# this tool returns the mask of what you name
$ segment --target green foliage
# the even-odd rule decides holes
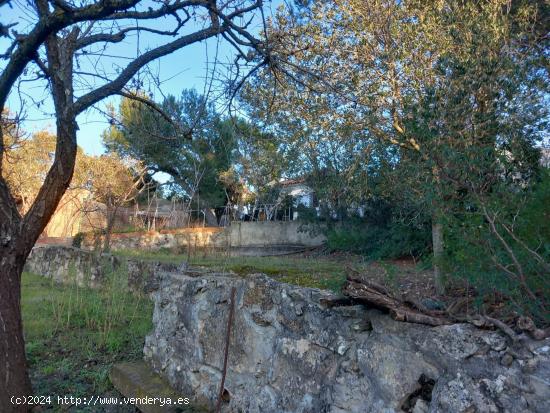
[[[336,251],[347,251],[364,255],[370,259],[386,259],[406,257],[422,258],[430,250],[431,233],[428,225],[414,226],[398,221],[389,222],[382,224],[367,222],[363,220],[355,219],[340,225],[333,226],[327,233],[327,244],[330,249]]]
[[[491,196],[470,205],[470,211],[448,217],[446,238],[447,248],[446,264],[449,274],[464,280],[468,280],[478,291],[481,297],[497,293],[507,297],[505,301],[511,311],[533,316],[541,323],[549,323],[550,283],[547,278],[550,271],[550,213],[548,209],[550,202],[550,173],[547,169],[541,171],[536,183],[531,188],[510,192],[495,191]]]
[[[72,241],[72,246],[76,248],[80,248],[82,244],[82,242],[85,236],[85,234],[81,232],[79,232],[73,236]]]
[[[165,113],[170,116],[171,122],[143,103],[128,99],[122,99],[118,113],[112,116],[118,120],[104,133],[104,141],[109,150],[143,161],[149,168],[151,172],[163,172],[171,176],[173,194],[190,199],[197,196],[210,207],[225,205],[228,187],[224,185],[221,175],[228,172],[236,155],[236,132],[232,122],[218,114],[213,104],[193,90],[183,90],[180,100],[170,95],[159,105]]]
[[[238,135],[238,152],[237,167],[240,177],[255,196],[260,202],[271,204],[277,201],[279,194],[278,188],[273,184],[289,172],[288,158],[284,156],[282,144],[281,140],[273,133],[249,122],[239,120],[236,124],[236,128]]]
[[[294,76],[275,84],[266,72],[259,71],[243,94],[253,116],[263,120],[287,142],[287,154],[309,179],[319,198],[321,214],[327,225],[329,246],[376,256],[395,256],[420,253],[427,250],[432,219],[436,229],[444,225],[448,272],[471,282],[482,298],[495,291],[524,313],[536,314],[539,319],[546,318],[548,301],[544,275],[548,273],[547,235],[541,234],[543,211],[535,212],[541,184],[533,186],[538,168],[539,146],[548,136],[548,46],[544,28],[549,9],[547,3],[524,1],[510,3],[504,0],[473,2],[440,1],[436,4],[421,1],[369,2],[358,0],[311,2],[288,13],[278,12],[271,27],[272,47],[281,51],[296,50],[288,68]],[[382,220],[351,219],[359,207],[367,207],[366,216],[381,216]],[[443,259],[436,247],[437,256],[432,262],[438,271]],[[380,210],[370,208],[379,198],[385,201]],[[275,87],[284,89],[284,93],[268,99]]]

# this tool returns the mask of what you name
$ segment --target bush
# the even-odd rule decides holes
[[[363,254],[372,259],[379,259],[398,258],[408,256],[416,258],[421,257],[429,251],[431,234],[427,226],[412,227],[400,222],[394,222],[387,225],[375,225],[362,222],[363,223],[337,225],[328,230],[327,235],[327,245],[332,250],[348,251],[354,253]]]
[[[72,242],[72,246],[77,248],[81,248],[82,242],[84,238],[84,233],[80,232],[79,232],[73,237]]]
[[[511,312],[530,316],[542,324],[550,323],[550,314],[547,309],[550,302],[550,283],[547,278],[550,271],[550,213],[548,209],[550,202],[550,174],[546,169],[532,188],[516,191],[495,190],[488,198],[471,204],[469,211],[448,217],[446,240],[446,269],[449,274],[474,286],[480,298],[497,295],[504,298],[503,302]]]
[[[333,250],[347,251],[364,255],[372,259],[379,259],[398,258],[407,256],[417,258],[424,256],[431,248],[431,222],[413,206],[402,204],[385,199],[373,197],[366,202],[363,213],[363,217],[356,215],[351,216],[339,222],[330,222],[326,229],[328,247]]]

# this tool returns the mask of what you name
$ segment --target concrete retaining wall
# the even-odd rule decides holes
[[[227,230],[229,234],[230,242],[231,247],[246,247],[282,245],[298,245],[310,247],[322,245],[326,239],[323,235],[311,233],[309,228],[298,221],[263,221],[258,222],[233,222]]]

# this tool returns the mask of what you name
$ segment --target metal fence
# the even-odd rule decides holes
[[[292,206],[288,207],[277,204],[265,204],[259,203],[240,205],[231,204],[216,208],[200,209],[193,209],[189,203],[173,201],[168,203],[164,200],[153,199],[145,205],[135,205],[131,207],[121,207],[117,209],[116,214],[115,231],[124,231],[139,230],[152,231],[156,230],[216,226],[225,227],[236,221],[291,221],[296,219],[296,211]]]

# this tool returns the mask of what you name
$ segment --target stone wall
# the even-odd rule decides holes
[[[321,235],[302,230],[302,224],[297,221],[266,221],[264,222],[235,222],[227,228],[218,227],[190,228],[170,230],[113,234],[111,240],[111,250],[131,249],[154,250],[165,248],[171,249],[178,248],[185,250],[189,247],[193,250],[209,248],[219,250],[228,250],[241,251],[243,255],[260,255],[264,252],[272,255],[289,252],[297,249],[322,245],[326,238]],[[84,238],[82,246],[88,249],[93,249],[96,245],[101,245],[102,239],[96,236],[89,235]]]
[[[45,276],[52,279],[57,282],[64,283],[75,281],[79,286],[89,286],[96,289],[103,281],[107,273],[112,270],[120,267],[120,262],[116,257],[109,255],[98,256],[92,252],[65,246],[35,246],[31,252],[26,262],[25,271]]]
[[[111,249],[116,251],[128,249],[137,250],[158,250],[164,248],[170,249],[190,247],[196,249],[209,247],[220,248],[227,246],[227,235],[222,227],[207,227],[205,228],[187,228],[183,229],[142,232],[118,233],[112,234],[111,239]],[[82,247],[88,249],[93,249],[102,244],[102,237],[92,235],[88,235],[83,238]]]
[[[153,330],[146,338],[144,352],[145,360],[180,392],[212,407],[217,399],[221,378],[231,286],[236,288],[235,316],[231,334],[223,411],[254,413],[385,413],[405,411],[417,413],[516,412],[550,412],[550,339],[534,342],[523,336],[521,343],[512,344],[497,332],[480,330],[469,324],[435,327],[397,322],[379,311],[360,306],[325,308],[321,300],[332,296],[329,292],[280,283],[260,274],[244,278],[218,273],[207,273],[181,265],[135,260],[124,260],[108,255],[99,256],[74,247],[35,247],[25,269],[63,282],[75,278],[79,283],[98,286],[112,269],[127,271],[129,289],[150,293],[154,301]]]
[[[26,262],[25,271],[30,272],[50,278],[59,283],[70,283],[75,282],[80,286],[96,288],[102,285],[112,271],[123,271],[127,276],[129,290],[146,293],[159,289],[159,280],[167,273],[171,273],[187,268],[183,265],[121,258],[108,254],[97,254],[93,252],[72,247],[60,246],[35,246],[31,252]]]
[[[358,306],[329,309],[323,307],[320,301],[328,292],[282,284],[260,274],[246,279],[222,275],[203,275],[199,277],[184,272],[168,274],[159,280],[158,290],[154,292],[154,331],[147,337],[144,352],[146,360],[179,391],[211,406],[215,403],[220,385],[231,286],[236,286],[237,294],[225,389],[224,412],[269,413],[291,413],[397,412],[402,411],[455,413],[474,412],[550,412],[550,342],[528,342],[527,348],[511,346],[501,334],[461,324],[437,327],[397,322],[378,311]]]

